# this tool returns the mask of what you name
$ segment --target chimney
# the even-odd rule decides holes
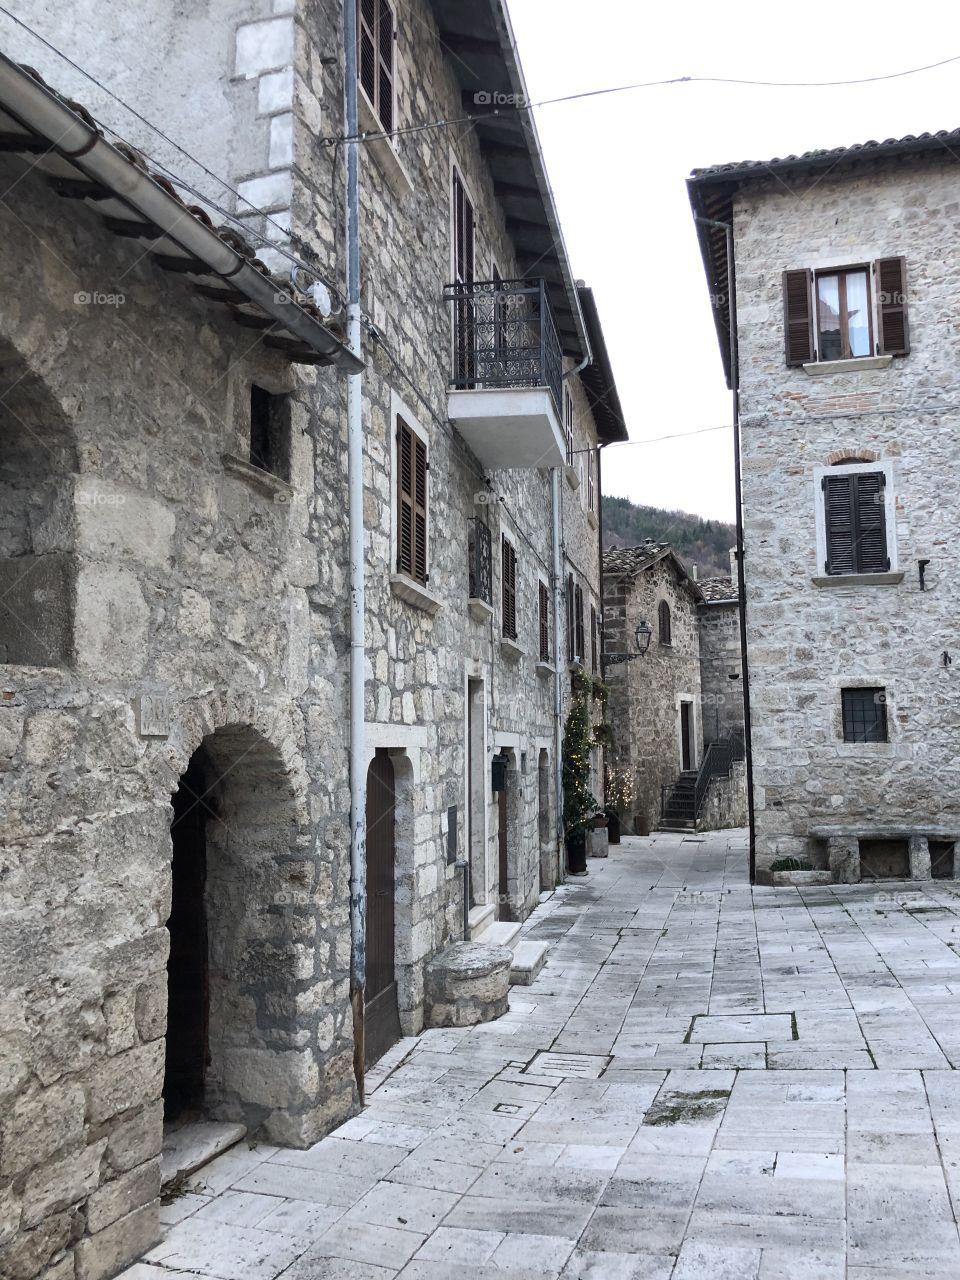
[[[698,582],[698,568],[695,562],[691,566],[691,575],[694,582]]]
[[[737,554],[736,546],[730,549],[729,555],[731,574],[731,579],[733,583],[737,583],[738,579]]]

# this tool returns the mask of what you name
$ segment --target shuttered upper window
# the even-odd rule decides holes
[[[574,588],[575,639],[575,649],[576,657],[582,664],[585,656],[585,638],[584,599],[582,587],[578,584]]]
[[[547,584],[542,581],[539,582],[538,601],[539,645],[539,661],[546,663],[549,662],[550,650],[550,613],[549,590]]]
[[[575,613],[575,586],[573,574],[569,573],[567,580],[566,597],[567,651],[568,660],[572,662],[577,657],[576,642]]]
[[[382,128],[388,132],[394,129],[395,108],[394,101],[395,92],[394,49],[395,21],[393,11],[388,0],[357,0],[358,18],[358,48],[360,84]]]
[[[665,645],[672,645],[672,630],[671,613],[669,605],[666,601],[661,601],[658,607],[658,621],[659,643]]]
[[[891,569],[887,525],[887,477],[885,469],[867,466],[831,468],[820,480],[823,510],[823,544],[825,551],[823,571],[827,576],[884,573]]]
[[[808,269],[785,271],[783,277],[785,352],[787,366],[794,367],[816,362],[861,358],[876,355],[904,355],[909,352],[905,260],[901,257],[878,259],[873,263],[814,272]]]
[[[507,639],[517,640],[517,560],[515,548],[505,535],[502,539],[502,559],[501,568],[502,590],[502,633]]]
[[[396,436],[397,448],[397,571],[425,584],[428,580],[427,543],[427,511],[428,507],[427,474],[428,469],[427,446],[402,417],[398,416]]]
[[[565,385],[563,391],[563,407],[566,462],[568,466],[573,466],[574,458],[574,410],[573,401],[570,391]]]

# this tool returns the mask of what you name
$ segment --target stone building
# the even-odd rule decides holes
[[[703,743],[728,741],[737,744],[739,754],[744,738],[744,718],[739,598],[738,594],[735,561],[731,552],[732,576],[698,579],[696,584],[702,598],[698,606],[698,626],[700,653]]]
[[[739,386],[745,596],[757,875],[765,878],[781,859],[794,859],[843,881],[887,875],[953,876],[953,843],[960,833],[960,771],[955,742],[958,711],[951,592],[957,573],[956,458],[953,445],[957,252],[953,230],[958,175],[953,134],[924,135],[758,163],[731,164],[695,171],[689,183],[727,378]],[[739,348],[738,367],[731,369],[728,333],[733,321]],[[728,263],[724,225],[733,226],[733,264]]]
[[[340,182],[343,80],[339,3],[135,7],[116,1],[44,12],[42,34],[187,149],[186,156],[23,34],[9,53],[39,69],[63,99],[6,60],[0,66],[4,174],[0,407],[4,438],[0,743],[4,859],[0,893],[0,1274],[109,1277],[156,1238],[163,1119],[209,1119],[281,1144],[307,1146],[358,1108],[350,1001],[347,508],[343,373],[354,367],[337,328],[343,246]],[[562,874],[557,745],[571,698],[570,663],[600,671],[599,446],[626,435],[592,293],[572,276],[532,122],[526,117],[373,139],[362,148],[365,457],[368,984],[376,1049],[424,1025],[424,967],[463,933],[510,942],[540,893]],[[367,126],[399,127],[462,116],[463,96],[524,90],[508,20],[498,0],[468,7],[422,1],[379,9],[384,63],[364,106]]]

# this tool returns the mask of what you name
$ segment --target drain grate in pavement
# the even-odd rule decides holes
[[[609,1064],[611,1059],[609,1055],[586,1055],[570,1054],[542,1051],[535,1055],[525,1070],[526,1075],[542,1075],[578,1079],[597,1079]]]

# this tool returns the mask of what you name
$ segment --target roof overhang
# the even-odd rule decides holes
[[[359,372],[363,362],[322,322],[319,311],[308,302],[301,302],[285,282],[274,279],[240,235],[228,227],[216,231],[207,213],[197,206],[188,206],[167,179],[150,174],[142,157],[124,144],[110,145],[85,109],[60,97],[35,73],[0,54],[0,151],[29,155],[36,170],[45,175],[60,195],[89,202],[115,234],[141,242],[160,267],[189,277],[203,297],[226,306],[239,325],[262,331],[264,345],[294,362],[336,366],[344,372]]]
[[[546,280],[564,354],[580,361],[590,353],[590,344],[577,290],[546,171],[533,113],[516,105],[530,102],[519,59],[514,35],[503,0],[430,0],[441,42],[460,86],[464,112],[475,118],[474,129],[493,179],[496,197],[505,213],[507,230],[515,246],[520,271],[524,275]]]
[[[579,296],[593,355],[593,362],[581,371],[580,378],[590,398],[592,412],[599,440],[603,445],[628,441],[628,433],[600,321],[593,290],[585,286],[579,286]]]

